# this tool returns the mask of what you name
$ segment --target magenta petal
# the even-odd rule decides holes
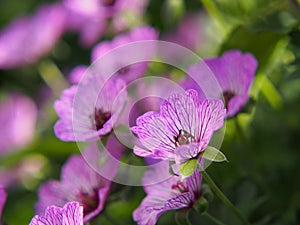
[[[42,185],[39,190],[39,200],[36,206],[37,213],[40,214],[49,206],[54,205],[61,207],[68,202],[73,201],[79,202],[80,205],[83,206],[84,212],[84,221],[86,222],[90,220],[101,212],[103,208],[110,189],[110,181],[102,177],[98,171],[98,170],[111,173],[109,178],[113,178],[117,172],[118,165],[110,160],[105,161],[100,169],[99,160],[102,155],[97,148],[97,144],[94,145],[89,145],[82,154],[83,154],[84,158],[80,155],[71,156],[62,168],[61,177],[61,181],[54,181],[56,180],[49,181]],[[115,157],[120,158],[119,149],[112,149],[110,148],[118,146],[110,142],[114,140],[109,140],[110,144],[107,144],[108,151]]]
[[[137,126],[131,128],[132,131],[137,134],[140,139],[143,146],[139,147],[140,146],[134,146],[134,151],[141,156],[148,156],[153,155],[153,157],[167,159],[173,159],[173,154],[172,152],[174,148],[173,137],[168,130],[164,120],[157,112],[148,112],[141,116],[137,120]]]
[[[41,216],[37,215],[32,219],[29,225],[83,225],[83,209],[79,204],[78,202],[71,202],[69,203],[68,203],[62,208],[55,206],[51,206],[46,209],[45,216]]]
[[[249,53],[244,54],[238,50],[232,50],[224,53],[221,57],[217,57],[203,60],[214,74],[221,88],[220,99],[224,99],[225,103],[227,107],[227,117],[231,117],[238,113],[247,102],[249,98],[249,93],[250,87],[254,79],[255,73],[257,66],[257,62],[253,55]],[[202,95],[202,91],[198,86],[191,78],[187,78],[182,81],[181,85],[186,89],[192,88],[197,90]],[[197,65],[192,65],[189,70],[189,74],[199,77],[198,70],[196,71]]]
[[[94,47],[92,54],[91,61],[95,62],[106,54],[108,54],[117,48],[127,44],[133,43],[138,41],[151,40],[156,40],[158,35],[156,31],[152,28],[147,26],[141,26],[135,28],[129,32],[124,34],[117,35],[112,41],[105,41],[100,43]],[[126,54],[121,54],[115,57],[113,61],[114,66],[120,67],[118,71],[114,74],[118,77],[123,79],[127,84],[134,80],[144,75],[148,66],[148,62],[139,62],[134,64],[128,65],[126,63],[130,54],[129,52],[123,52]],[[142,54],[146,54],[152,57],[152,49],[144,49]]]
[[[74,71],[75,81],[76,83],[80,78],[80,83],[76,84],[65,90],[63,92],[60,99],[55,102],[54,107],[60,118],[54,128],[56,136],[64,141],[76,141],[87,142],[96,141],[111,132],[112,129],[118,119],[121,112],[127,96],[126,90],[124,92],[125,85],[124,81],[120,79],[111,79],[106,81],[104,76],[100,74],[96,74],[89,70],[83,73],[84,68],[80,66],[79,71]]]
[[[140,156],[166,160],[170,160],[178,162],[182,162],[195,157],[207,146],[211,138],[212,134],[223,126],[226,111],[223,102],[219,99],[207,99],[200,101],[197,91],[191,89],[183,93],[173,94],[166,100],[162,104],[160,108],[160,113],[151,111],[146,113],[138,118],[136,121],[137,126],[132,127],[131,129],[136,135],[137,133],[141,145],[136,144],[134,148],[134,153]],[[191,150],[186,146],[192,144]]]
[[[165,208],[169,210],[173,210],[182,208],[191,206],[192,204],[193,206],[193,201],[191,200],[195,199],[194,193],[192,192],[187,192],[178,195],[174,197],[173,198],[168,200],[165,205]]]
[[[31,16],[19,18],[7,26],[0,34],[0,68],[8,69],[12,68],[19,67],[33,63],[51,50],[58,41],[65,29],[65,9],[59,4],[47,4],[43,5]]]
[[[176,164],[180,164],[185,162],[189,160],[190,159],[197,157],[197,156],[201,151],[202,147],[195,143],[192,143],[188,145],[182,145],[175,149],[175,160]]]
[[[134,211],[133,216],[134,220],[140,225],[156,224],[157,221],[160,215],[169,210],[174,210],[182,208],[191,208],[195,202],[199,199],[200,195],[200,186],[202,177],[199,171],[197,170],[189,177],[182,181],[180,177],[168,174],[169,168],[169,163],[165,161],[158,163],[153,170],[146,172],[143,178],[143,185],[147,195],[143,200],[137,209]],[[157,177],[163,177],[166,179],[161,182],[151,185],[146,185]]]
[[[83,225],[83,207],[79,206],[79,203],[77,202],[72,202],[70,203],[69,203],[64,206],[62,215],[63,217],[63,225]]]

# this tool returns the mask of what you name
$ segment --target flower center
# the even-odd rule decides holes
[[[187,145],[192,142],[196,140],[194,138],[191,134],[184,130],[179,130],[179,134],[178,135],[173,137],[174,139],[174,143],[176,148],[181,145]]]
[[[227,108],[228,110],[228,105],[230,100],[235,96],[234,92],[230,91],[224,91],[223,94],[224,99],[225,103],[226,110]]]
[[[98,206],[100,200],[99,197],[98,192],[95,188],[92,193],[82,192],[79,193],[78,198],[78,199],[82,200],[80,201],[84,209],[84,215],[86,215],[94,211]]]
[[[104,112],[100,109],[96,109],[95,107],[95,114],[94,116],[96,129],[98,130],[102,129],[104,125],[111,117],[111,112]]]
[[[130,69],[130,67],[128,66],[126,66],[122,68],[118,71],[119,74],[124,75],[128,73]]]
[[[174,190],[179,192],[180,193],[188,192],[189,191],[188,189],[182,182],[178,181],[175,185],[174,183],[171,188]]]
[[[115,4],[117,0],[101,0],[103,6],[113,6]]]

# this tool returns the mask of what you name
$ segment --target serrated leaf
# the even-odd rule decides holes
[[[221,151],[216,148],[209,146],[204,150],[205,151],[201,153],[201,156],[206,159],[214,162],[220,162],[227,161],[226,157]]]
[[[180,171],[181,175],[185,178],[186,177],[190,177],[188,176],[192,175],[195,170],[197,166],[197,159],[191,159],[181,164],[180,165]]]

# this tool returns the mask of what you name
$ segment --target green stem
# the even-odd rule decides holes
[[[205,212],[201,215],[207,216],[206,217],[213,222],[218,225],[226,225],[220,221],[209,214],[210,213]]]
[[[251,225],[243,216],[237,209],[223,193],[218,187],[215,183],[210,177],[204,169],[199,164],[199,169],[201,172],[204,178],[209,185],[217,196],[228,206],[231,210],[240,220],[244,225]]]
[[[222,14],[218,9],[215,4],[212,0],[201,0],[202,3],[205,8],[210,16],[213,18],[217,18],[216,19],[219,24],[219,29],[220,29],[222,33],[226,35],[228,33],[229,27],[227,23],[225,22]]]
[[[238,140],[239,138],[242,139],[237,141],[243,141],[247,140],[246,136],[243,129],[240,124],[237,117],[235,117],[233,118],[236,128],[236,132],[237,136],[236,136]]]

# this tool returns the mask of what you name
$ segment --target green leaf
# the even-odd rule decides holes
[[[256,32],[252,31],[248,28],[243,26],[239,26],[234,30],[232,32],[225,42],[221,45],[221,52],[224,52],[228,50],[235,49],[240,49],[241,51],[250,52],[254,54],[257,59],[259,63],[259,70],[266,65],[276,46],[279,40],[281,40],[286,35],[276,32],[268,31]]]
[[[181,164],[180,165],[180,171],[181,175],[185,178],[186,177],[188,177],[193,174],[193,173],[197,166],[197,159],[191,159]]]
[[[214,162],[220,162],[227,161],[226,156],[219,150],[213,147],[209,146],[199,155],[206,159]]]

